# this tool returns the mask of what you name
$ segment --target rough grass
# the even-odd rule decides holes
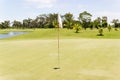
[[[120,44],[119,39],[61,39],[60,42],[60,65],[61,69],[57,70],[52,69],[57,66],[57,40],[50,40],[45,39],[47,40],[21,40],[5,41],[1,40],[0,43],[0,80],[119,80],[120,78]]]
[[[113,28],[110,33],[108,30],[109,29],[104,29],[103,34],[105,35],[103,36],[97,36],[98,32],[99,31],[95,29],[91,30],[89,29],[85,30],[81,30],[79,33],[75,33],[75,30],[64,29],[60,29],[60,38],[65,39],[70,39],[75,38],[73,39],[86,38],[101,39],[120,39],[120,31],[115,31]],[[26,40],[33,39],[56,39],[57,37],[58,30],[56,29],[34,29],[36,30],[32,29],[17,29],[19,30],[15,29],[9,29],[5,30],[0,30],[0,33],[5,33],[11,31],[27,31],[30,33],[22,35],[10,38],[4,39],[5,40],[23,40],[28,39]]]

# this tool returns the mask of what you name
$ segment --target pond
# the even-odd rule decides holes
[[[0,39],[14,37],[12,36],[16,36],[28,33],[29,32],[7,32],[9,33],[1,34],[0,35]]]

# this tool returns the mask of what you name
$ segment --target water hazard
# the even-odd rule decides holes
[[[1,34],[0,35],[0,39],[13,37],[16,36],[28,33],[29,32],[7,32],[9,33]]]

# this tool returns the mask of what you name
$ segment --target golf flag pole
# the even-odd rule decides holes
[[[60,37],[60,32],[59,28],[63,28],[62,25],[62,20],[60,14],[58,14],[58,57],[57,55],[58,61],[58,67],[54,68],[55,69],[60,69],[60,39],[59,41]]]
[[[60,69],[60,42],[59,44],[60,40],[59,42],[60,36],[59,38],[60,34],[59,31],[59,27],[58,25],[58,69]],[[58,22],[58,24],[59,24],[59,23]]]

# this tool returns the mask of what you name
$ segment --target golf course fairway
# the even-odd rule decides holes
[[[0,80],[119,80],[120,78],[120,39],[61,39],[60,42],[60,69],[55,70],[54,68],[58,66],[57,63],[57,40],[53,39],[43,39],[39,40],[11,40],[10,41],[2,40],[0,42]]]

